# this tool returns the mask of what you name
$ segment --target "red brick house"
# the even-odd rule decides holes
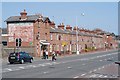
[[[106,35],[102,34],[102,30],[94,30],[80,29],[76,27],[73,28],[69,25],[65,26],[63,23],[59,25],[56,27],[55,23],[48,18],[49,17],[44,17],[41,15],[27,15],[27,13],[24,9],[24,11],[20,13],[20,16],[12,16],[10,17],[6,20],[8,33],[9,37],[8,38],[8,47],[11,47],[16,48],[15,42],[17,38],[21,38],[22,40],[22,44],[19,50],[24,51],[26,51],[30,53],[35,56],[42,56],[42,53],[44,49],[49,49],[47,50],[51,53],[53,50],[57,52],[58,53],[64,54],[69,53],[69,54],[74,53],[76,53],[77,47],[78,44],[78,49],[80,52],[94,47],[96,49],[104,49],[105,47],[105,42],[109,42],[107,43],[113,42],[111,43],[112,45],[114,44],[114,40],[113,38],[109,36],[109,38],[105,39]],[[77,39],[77,35],[78,37],[78,42]],[[78,33],[76,36],[76,32]]]

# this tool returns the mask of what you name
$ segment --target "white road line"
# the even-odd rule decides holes
[[[98,68],[99,71],[101,68]]]
[[[25,69],[24,67],[20,67],[18,68]]]
[[[31,66],[35,68],[37,66],[33,65]]]
[[[94,74],[89,77],[96,77],[98,75]]]
[[[100,77],[104,76],[102,75],[98,76]]]
[[[85,74],[87,73],[80,75],[82,76],[87,75]]]
[[[94,71],[97,71],[95,68]]]
[[[99,56],[96,57],[99,58]]]
[[[60,64],[60,62],[55,63],[58,64]]]
[[[6,68],[8,71],[12,71],[12,69]]]
[[[29,66],[25,66],[28,67],[32,67],[34,65],[27,65]]]
[[[92,73],[94,71],[89,71],[89,73]]]
[[[105,79],[107,76],[104,76]]]
[[[45,74],[50,73],[48,72],[42,72]]]
[[[38,64],[38,66],[41,66],[43,64]]]
[[[72,77],[75,78],[79,78],[79,76],[74,76],[76,77]]]
[[[46,63],[43,65],[51,65],[51,63]]]
[[[40,65],[43,67],[46,65],[42,64]]]
[[[81,65],[85,65],[87,64],[83,64]]]
[[[17,70],[21,70],[19,69],[14,69]]]
[[[66,68],[71,69],[73,67],[68,67]]]
[[[104,67],[105,66],[101,67],[104,68]]]
[[[108,59],[103,59],[106,60]]]

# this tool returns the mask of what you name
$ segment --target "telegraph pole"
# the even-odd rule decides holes
[[[16,44],[15,39],[15,32],[13,38],[14,36],[14,54],[15,52]]]
[[[77,20],[77,15],[76,17],[76,54],[79,55],[79,51],[78,42],[78,33]]]

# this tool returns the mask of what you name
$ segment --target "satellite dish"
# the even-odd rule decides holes
[[[82,13],[80,14],[83,16],[86,14]]]

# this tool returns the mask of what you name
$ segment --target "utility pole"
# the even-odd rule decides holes
[[[78,33],[77,20],[77,15],[76,17],[76,54],[79,55],[79,48],[78,43],[79,45],[78,40]]]
[[[78,30],[79,28],[77,26],[78,25],[77,22],[77,15],[76,17],[76,54],[79,55],[79,44],[78,35],[79,37]],[[82,16],[84,16],[84,13],[81,13]]]
[[[15,39],[15,32],[13,38],[14,36],[14,54],[15,52],[16,44]]]

